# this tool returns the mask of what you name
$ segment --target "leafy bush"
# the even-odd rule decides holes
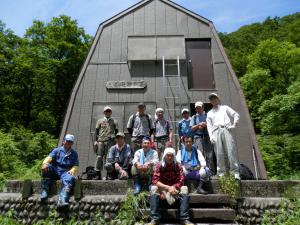
[[[269,177],[276,179],[296,178],[300,179],[300,144],[299,139],[300,141],[300,135],[293,135],[286,134],[282,135],[257,136],[262,154],[266,168],[268,172]]]
[[[299,198],[295,199],[290,203],[285,201],[284,200],[281,204],[279,213],[275,213],[268,212],[263,216],[262,225],[293,225],[300,224],[300,199]]]
[[[235,199],[239,197],[240,195],[240,188],[239,181],[236,180],[234,176],[235,175],[231,173],[227,173],[223,176],[218,177],[218,183],[222,192],[226,194],[228,194],[231,199]]]

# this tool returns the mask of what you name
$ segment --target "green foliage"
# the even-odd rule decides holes
[[[137,217],[142,219],[142,221],[146,219],[147,219],[147,215],[143,209],[147,208],[146,206],[148,193],[144,192],[143,192],[138,195],[137,196],[133,195],[133,190],[130,189],[127,193],[125,198],[123,202],[122,203],[121,207],[115,220],[112,221],[112,224],[115,224],[121,222],[122,225],[131,225],[135,223],[137,219]]]
[[[218,183],[222,192],[229,195],[230,198],[234,200],[240,196],[240,186],[239,181],[236,180],[234,176],[235,175],[231,173],[227,173],[223,176],[218,177]]]
[[[0,125],[7,130],[20,125],[30,129],[35,132],[46,131],[51,134],[58,135],[69,96],[89,47],[91,43],[91,37],[85,34],[84,30],[78,26],[76,21],[65,15],[61,15],[52,19],[49,23],[44,23],[40,21],[34,21],[32,26],[27,30],[24,37],[20,38],[13,34],[13,32],[5,28],[5,26],[0,20],[0,112]]]
[[[281,206],[280,204],[280,209],[279,213],[276,213],[268,212],[264,214],[263,219],[261,224],[264,225],[291,225],[300,224],[300,198],[296,198],[298,199],[294,199],[291,203],[287,201],[282,201]]]
[[[285,134],[283,135],[257,136],[262,154],[269,177],[276,179],[296,179],[294,178],[300,179],[300,135],[291,135]]]
[[[265,100],[259,108],[259,113],[261,116],[260,126],[263,134],[275,134],[294,133],[296,134],[300,132],[300,80],[293,83],[288,89],[287,94],[282,94],[276,95],[269,100]]]

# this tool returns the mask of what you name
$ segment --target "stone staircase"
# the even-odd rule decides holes
[[[190,203],[191,221],[198,225],[247,224],[258,224],[265,210],[277,210],[286,190],[291,189],[300,193],[300,181],[241,181],[241,198],[234,200],[230,199],[227,195],[222,193],[216,180],[212,180],[212,194],[204,195],[190,194]],[[81,181],[82,195],[80,199],[75,199],[73,195],[70,200],[69,213],[81,220],[91,222],[87,224],[96,224],[92,220],[96,210],[101,211],[104,219],[108,221],[115,217],[119,210],[126,191],[134,185],[131,180],[125,181],[114,180],[116,181]],[[40,181],[32,181],[32,195],[28,198],[22,198],[23,185],[24,181],[11,180],[6,182],[5,190],[0,193],[0,215],[6,213],[10,210],[21,223],[28,224],[47,218],[47,214],[51,209],[55,209],[57,198],[56,194],[60,186],[59,180],[52,189],[53,196],[47,202],[46,209],[46,213],[41,212],[41,206],[39,197],[40,189]],[[177,215],[179,209],[167,207],[161,209],[163,219],[161,224],[170,225],[178,224]],[[149,211],[149,209],[144,210]]]

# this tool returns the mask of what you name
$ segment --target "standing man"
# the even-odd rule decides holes
[[[190,126],[193,132],[194,140],[194,144],[198,150],[200,150],[207,162],[208,167],[212,170],[213,173],[215,173],[215,167],[216,162],[215,161],[215,157],[213,147],[210,141],[208,133],[207,126],[206,122],[207,116],[204,110],[204,106],[203,102],[197,101],[195,105],[196,114],[192,116]]]
[[[134,184],[134,194],[136,195],[140,193],[141,191],[142,185],[142,181],[140,180],[146,180],[147,189],[150,189],[151,184],[152,180],[152,176],[154,169],[155,165],[157,164],[159,160],[158,158],[158,154],[155,150],[150,148],[150,138],[148,137],[144,137],[142,143],[142,148],[136,151],[134,155],[134,158],[132,162],[132,172]]]
[[[97,180],[101,180],[102,178],[101,172],[103,169],[103,165],[106,161],[106,158],[108,151],[114,143],[115,141],[115,134],[118,133],[118,124],[116,120],[111,117],[112,113],[112,109],[108,106],[107,106],[103,108],[104,118],[100,118],[97,122],[96,125],[95,138],[94,149],[97,156],[96,158],[95,165],[96,176],[95,179]]]
[[[180,216],[179,214],[181,224],[192,225],[192,223],[188,220],[190,219],[189,210],[189,203],[188,188],[185,186],[183,186],[184,179],[183,170],[181,164],[176,162],[175,155],[175,149],[171,148],[166,148],[164,152],[162,162],[157,164],[155,171],[153,175],[150,199],[150,209],[151,225],[159,224],[161,217],[159,210],[159,206],[165,199],[169,205],[173,205],[175,201],[179,201],[180,207]]]
[[[72,147],[74,140],[74,136],[68,133],[64,138],[63,145],[57,148],[53,149],[51,153],[45,159],[42,164],[42,169],[41,176],[42,174],[41,187],[41,201],[48,199],[49,189],[54,180],[62,180],[63,186],[59,194],[58,207],[63,207],[68,205],[69,196],[74,184],[75,179],[75,175],[78,171],[79,165],[78,155],[76,151]]]
[[[129,145],[125,143],[125,135],[123,132],[119,132],[116,136],[116,145],[112,146],[109,151],[107,158],[107,161],[105,165],[105,169],[107,170],[107,179],[111,180],[118,179],[123,180],[127,180],[129,177],[129,172],[130,172],[133,155],[133,153]]]
[[[239,164],[236,146],[232,135],[231,130],[235,128],[239,120],[239,114],[227,105],[221,105],[218,95],[215,93],[209,94],[209,100],[213,107],[208,113],[207,118],[207,126],[211,142],[214,146],[216,151],[217,157],[217,175],[222,176],[228,171],[228,167],[230,172],[233,172],[236,179],[240,180],[239,168]],[[233,123],[231,122],[231,118],[233,118]]]
[[[191,120],[190,113],[189,109],[185,108],[181,110],[182,119],[179,123],[178,128],[178,132],[180,140],[180,143],[183,144],[184,142],[184,137],[192,137],[193,135],[193,133],[191,129],[190,124]]]
[[[200,150],[196,149],[196,148],[193,144],[193,138],[191,137],[185,137],[184,139],[184,143],[185,143],[181,150],[178,151],[176,156],[177,162],[180,162],[183,168],[183,172],[185,177],[185,180],[194,180],[198,182],[198,186],[196,192],[198,194],[208,194],[203,188],[204,183],[209,181],[210,179],[211,174],[210,169],[206,166],[206,162],[205,159]]]
[[[161,159],[163,152],[167,145],[168,145],[168,147],[172,145],[173,131],[173,130],[172,126],[170,122],[164,118],[164,110],[161,108],[157,108],[156,111],[156,118],[154,122],[154,136],[153,134],[156,144],[156,150],[158,151],[159,159]]]
[[[137,113],[130,116],[130,117],[127,124],[127,129],[129,133],[131,136],[131,147],[134,152],[141,148],[142,144],[142,141],[145,136],[149,137],[153,134],[154,128],[153,123],[151,115],[145,113],[146,107],[144,103],[139,103],[137,107]]]

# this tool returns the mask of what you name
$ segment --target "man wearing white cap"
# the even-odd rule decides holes
[[[189,201],[188,188],[183,185],[184,180],[183,169],[180,163],[176,162],[175,155],[175,149],[171,148],[166,148],[164,152],[162,162],[158,163],[153,174],[151,191],[150,200],[150,212],[151,222],[148,224],[159,224],[161,217],[159,210],[159,203],[165,203],[160,201],[166,200],[169,205],[172,205],[175,201],[179,201],[180,209],[180,213],[179,215],[181,224],[192,225],[192,223],[188,220],[190,219],[189,210]]]
[[[74,140],[74,135],[68,134],[64,137],[63,145],[52,150],[50,154],[45,159],[42,164],[42,169],[41,176],[42,174],[41,187],[41,200],[43,201],[47,199],[49,193],[49,189],[52,184],[54,180],[62,180],[63,186],[59,194],[58,206],[61,207],[68,206],[69,195],[74,184],[75,180],[75,175],[78,171],[79,165],[78,155],[76,151],[72,147]]]
[[[94,149],[97,156],[95,162],[96,180],[100,180],[102,179],[101,172],[103,169],[103,165],[106,161],[106,157],[108,153],[108,151],[115,142],[115,136],[118,132],[118,125],[117,121],[113,118],[111,117],[112,113],[112,109],[108,106],[107,106],[103,108],[104,118],[101,118],[97,121],[96,126],[95,136]]]
[[[195,105],[196,114],[192,116],[190,126],[193,132],[194,141],[194,145],[195,145],[197,149],[201,151],[207,162],[208,167],[210,168],[213,173],[215,173],[215,157],[213,149],[213,146],[211,145],[207,129],[206,120],[207,116],[204,110],[204,106],[203,102],[197,101]]]
[[[207,126],[211,142],[214,144],[215,149],[217,157],[217,175],[222,176],[228,171],[228,167],[230,172],[234,173],[236,179],[240,180],[239,168],[239,164],[236,146],[232,135],[231,130],[235,128],[239,120],[239,114],[227,105],[221,105],[218,95],[215,93],[211,93],[209,96],[209,100],[213,107],[208,113],[207,118]],[[231,118],[233,118],[233,123],[231,122]]]
[[[184,143],[184,137],[193,136],[193,134],[190,125],[191,120],[190,113],[189,109],[185,108],[181,110],[182,119],[179,123],[178,128],[178,132],[181,144],[182,143]]]
[[[154,124],[154,136],[153,134],[156,144],[156,150],[158,151],[159,159],[161,159],[162,155],[163,152],[167,145],[170,147],[172,144],[173,130],[172,126],[170,122],[164,118],[164,110],[161,108],[157,108],[155,113],[156,113]]]

